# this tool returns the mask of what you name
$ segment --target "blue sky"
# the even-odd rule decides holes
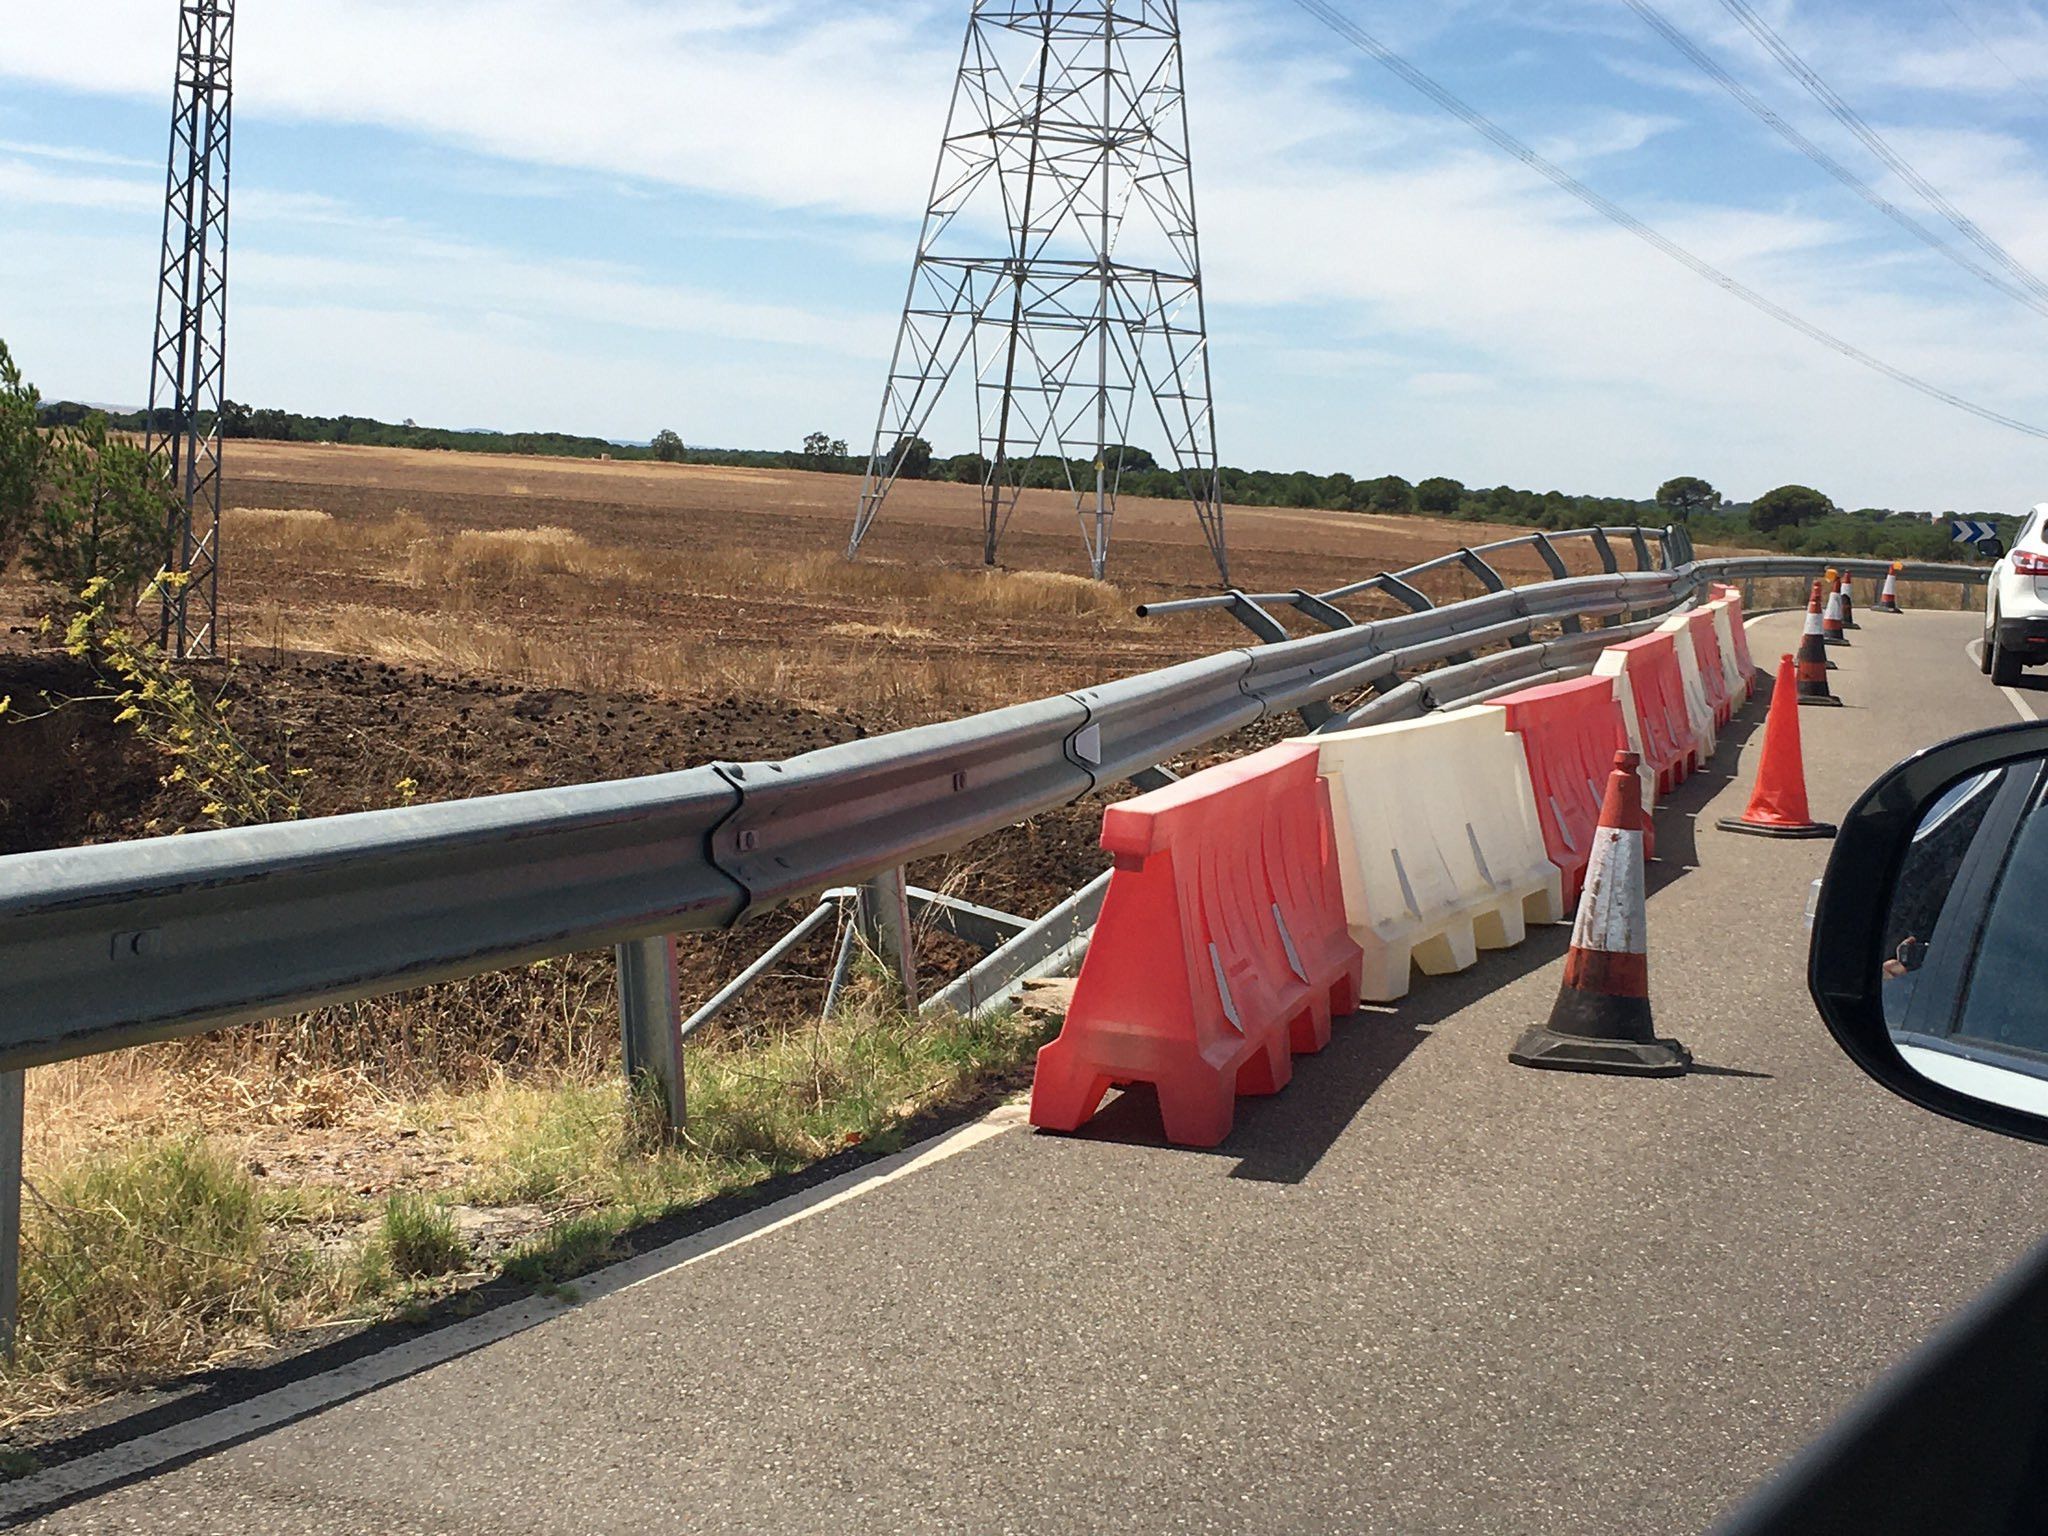
[[[314,412],[642,438],[667,425],[699,444],[787,447],[816,427],[861,444],[871,429],[968,0],[243,0],[239,22],[229,389],[234,398]],[[1700,473],[1740,498],[1797,478],[1849,505],[2014,510],[2048,497],[2048,445],[1925,401],[1747,310],[1504,158],[1282,0],[1183,0],[1222,455],[1227,462],[1645,496],[1669,474]],[[1884,359],[2005,413],[2048,426],[2048,323],[1912,242],[1750,118],[1615,0],[1337,0],[1340,8],[1577,175],[1760,291]],[[134,403],[145,389],[176,6],[172,0],[0,1],[0,332],[47,395]],[[2019,0],[1779,3],[1758,7],[1921,171],[2035,272],[2048,271],[2048,22]],[[1789,118],[1904,205],[1912,201],[1709,0],[1663,0],[1662,9]],[[941,453],[972,446],[965,398],[932,431]]]

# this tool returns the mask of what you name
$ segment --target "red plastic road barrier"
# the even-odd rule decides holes
[[[1567,905],[1576,905],[1591,855],[1597,823],[1615,753],[1628,745],[1621,705],[1611,679],[1594,676],[1517,691],[1490,701],[1506,713],[1508,729],[1520,737],[1528,764],[1547,855],[1563,874],[1563,894]],[[1648,815],[1644,816],[1644,831],[1651,829]]]
[[[1734,712],[1713,612],[1703,608],[1694,611],[1688,620],[1698,668],[1717,729],[1728,724]]]
[[[1745,701],[1754,696],[1756,688],[1756,670],[1750,652],[1746,627],[1746,615],[1740,589],[1733,586],[1716,584],[1711,590],[1715,600],[1727,600],[1734,650],[1741,675],[1745,682]]]
[[[1659,794],[1667,794],[1690,775],[1697,757],[1674,635],[1667,633],[1655,633],[1607,647],[1607,654],[1620,657],[1628,675],[1636,707],[1645,762],[1656,771]]]
[[[1363,954],[1349,937],[1327,788],[1318,774],[1319,746],[1292,741],[1106,809],[1101,844],[1116,856],[1110,886],[1061,1034],[1039,1052],[1030,1113],[1033,1125],[1071,1132],[1093,1116],[1111,1085],[1142,1081],[1156,1086],[1167,1140],[1180,1145],[1215,1146],[1232,1128],[1236,1095],[1277,1093],[1291,1077],[1291,1051],[1315,1051],[1328,1039],[1330,1016],[1357,1008]]]

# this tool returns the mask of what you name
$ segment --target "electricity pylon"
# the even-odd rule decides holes
[[[160,606],[159,639],[167,653],[179,658],[210,658],[219,654],[221,526],[220,437],[224,396],[231,105],[231,70],[234,0],[181,0],[178,57],[173,99],[159,291],[146,428],[147,446],[163,456],[177,496],[169,516],[162,573],[151,590]]]
[[[1162,465],[1176,472],[1224,580],[1228,580],[1177,0],[975,0],[848,554],[855,555],[962,363],[971,370],[979,427],[985,562],[992,564],[1026,478],[1072,492],[1093,575],[1104,575],[1120,485],[1133,431],[1163,433]]]

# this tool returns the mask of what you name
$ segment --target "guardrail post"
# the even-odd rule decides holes
[[[873,951],[894,966],[901,986],[905,1011],[915,1011],[919,1003],[912,926],[904,870],[898,866],[872,878],[861,886],[859,912],[862,935]]]
[[[0,1073],[0,1353],[12,1365],[16,1354],[19,1317],[19,1272],[20,1268],[25,1076],[21,1071]]]
[[[687,1119],[682,1027],[683,1021],[675,939],[670,935],[621,943],[616,949],[619,1000],[625,1072],[629,1081],[643,1076],[656,1083],[663,1108],[665,1128],[672,1136],[681,1132]]]
[[[1604,529],[1596,528],[1586,530],[1600,560],[1604,574],[1618,574],[1619,566],[1610,542],[1607,538]]]

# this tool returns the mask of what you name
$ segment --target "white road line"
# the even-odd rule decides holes
[[[2034,723],[2042,718],[2027,695],[2013,688],[2000,686],[1999,691],[2005,695],[2023,722]],[[1963,651],[1973,664],[1980,666],[1984,642],[1980,639],[1967,642]]]
[[[666,1276],[832,1209],[973,1148],[1026,1122],[1025,1107],[1010,1103],[976,1122],[716,1226],[578,1279],[573,1302],[539,1296],[516,1302],[234,1405],[0,1487],[0,1521],[9,1521],[225,1448],[312,1415],[513,1336],[574,1309]]]

